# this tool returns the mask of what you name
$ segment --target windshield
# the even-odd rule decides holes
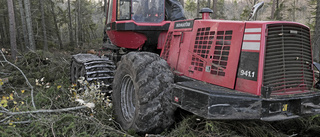
[[[147,22],[156,23],[160,22],[164,20],[164,0],[132,0],[132,19],[137,22]]]

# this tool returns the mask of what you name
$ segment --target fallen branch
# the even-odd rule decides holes
[[[51,123],[51,125],[50,125],[53,136],[54,137],[56,137],[54,130],[53,124],[55,123]]]
[[[10,111],[8,110],[2,106],[0,106],[0,108],[1,108],[7,112]]]
[[[71,111],[80,109],[87,108],[87,106],[83,105],[85,106],[80,106],[68,108],[59,109],[51,110],[43,110],[43,109],[32,111],[27,111],[17,112],[3,111],[1,112],[7,115],[13,116],[16,115],[27,114],[42,113],[55,113],[60,112]]]
[[[27,121],[23,121],[11,122],[2,123],[2,125],[13,124],[23,124],[32,123],[34,121],[28,120]]]
[[[4,61],[5,62],[16,68],[18,71],[19,69],[19,71],[23,76],[27,83],[27,84],[31,89],[31,98],[32,104],[35,110],[36,108],[34,101],[34,97],[33,94],[34,90],[33,86],[32,86],[27,78],[21,69],[12,63],[8,61],[1,50],[0,51],[1,55],[2,54]]]
[[[12,117],[12,116],[13,115],[9,116],[1,120],[0,123],[1,123]]]

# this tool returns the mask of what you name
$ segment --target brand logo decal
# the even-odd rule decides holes
[[[175,22],[175,24],[174,29],[178,29],[191,28],[193,27],[193,21],[185,21],[181,22]]]

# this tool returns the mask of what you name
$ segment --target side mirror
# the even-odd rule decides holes
[[[255,20],[256,18],[257,11],[261,9],[264,4],[264,2],[261,2],[259,3],[255,5],[254,5],[249,16],[248,20]]]

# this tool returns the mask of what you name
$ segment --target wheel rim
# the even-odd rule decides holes
[[[133,82],[131,76],[127,75],[125,75],[122,80],[121,85],[121,108],[123,116],[126,121],[131,122],[133,120],[135,113],[135,107],[134,100],[135,96],[134,91],[134,87]]]

